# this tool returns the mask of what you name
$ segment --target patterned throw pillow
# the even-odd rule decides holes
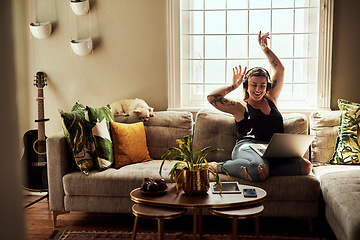
[[[146,135],[144,126],[143,122],[128,124],[123,123],[111,122],[111,134],[113,142],[114,150],[115,164],[115,168],[119,168],[129,164],[151,160],[148,149],[146,139]]]
[[[88,175],[90,171],[94,165],[93,158],[91,152],[90,141],[90,137],[85,117],[86,113],[84,106],[77,102],[73,107],[71,112],[66,112],[59,110],[60,115],[62,119],[62,127],[65,137],[70,148],[75,162],[80,171],[85,174]]]
[[[338,102],[339,109],[342,111],[339,121],[339,130],[336,142],[334,155],[329,162],[331,164],[360,164],[360,103],[355,103],[341,99],[339,99]]]
[[[88,112],[88,116],[89,120],[88,125],[90,133],[91,139],[91,147],[95,162],[96,165],[99,170],[104,170],[108,168],[113,164],[114,160],[112,142],[110,135],[110,122],[114,121],[112,112],[109,105],[99,108],[94,108],[87,106],[86,109]]]

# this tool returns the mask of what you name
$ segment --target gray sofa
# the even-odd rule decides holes
[[[313,168],[313,172],[319,180],[322,194],[325,205],[325,215],[327,220],[338,240],[360,240],[360,165],[354,165],[347,166],[339,165],[326,165],[327,161],[332,157],[336,141],[339,125],[339,121],[340,111],[318,111],[310,113],[310,134],[316,135],[311,147],[311,152],[314,165],[319,165]]]
[[[222,161],[230,159],[231,152],[236,140],[236,128],[233,117],[215,110],[200,110],[195,117],[189,112],[180,112],[170,111],[156,112],[155,117],[145,123],[145,128],[148,147],[152,161],[128,165],[118,169],[111,168],[101,172],[94,170],[87,176],[75,169],[66,141],[62,133],[56,136],[52,136],[47,139],[49,198],[50,209],[53,213],[55,227],[57,216],[65,212],[77,211],[115,213],[131,213],[132,202],[129,197],[130,190],[140,186],[144,177],[159,178],[159,169],[161,162],[160,157],[166,148],[177,145],[175,139],[181,139],[185,136],[192,136],[193,142],[193,147],[195,151],[207,146],[223,148],[224,151],[208,155],[208,161]],[[348,232],[349,224],[340,222],[345,219],[345,215],[339,218],[337,214],[345,214],[336,209],[337,200],[333,199],[336,191],[331,194],[328,188],[332,189],[331,181],[322,170],[328,166],[315,167],[314,174],[307,176],[293,176],[271,177],[264,182],[254,183],[231,177],[221,176],[223,181],[237,181],[242,184],[247,184],[257,186],[266,190],[268,195],[264,203],[265,208],[263,216],[280,217],[291,217],[305,219],[309,221],[311,227],[312,220],[318,216],[319,211],[318,207],[320,194],[322,189],[327,207],[327,218],[334,231],[340,239],[352,239]],[[291,133],[308,134],[308,121],[305,115],[297,113],[283,114],[285,128],[285,132]],[[322,162],[329,156],[323,156],[322,152],[327,143],[326,137],[328,133],[323,133],[321,129],[316,129],[316,137],[312,146],[311,155],[314,161],[318,158],[317,162]],[[114,121],[130,123],[136,119],[118,117]],[[174,162],[167,162],[164,167],[164,174],[173,166]],[[169,177],[165,174],[165,180],[169,183]],[[319,126],[321,121],[314,120]],[[337,234],[337,227],[341,233]],[[340,197],[345,199],[345,195]]]

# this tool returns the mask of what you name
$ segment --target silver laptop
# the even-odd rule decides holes
[[[281,133],[275,133],[268,144],[249,144],[249,147],[257,153],[262,157],[267,158],[284,158],[299,157],[303,157],[312,141],[313,141],[314,137],[313,135],[289,134]]]

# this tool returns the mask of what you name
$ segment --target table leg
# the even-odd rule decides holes
[[[199,223],[199,239],[202,240],[203,235],[202,222],[202,208],[199,208],[198,211],[198,215],[199,221],[198,219]]]
[[[196,240],[197,238],[197,209],[195,208],[193,208],[193,239]]]
[[[237,240],[237,217],[233,217],[233,240]]]
[[[163,240],[164,238],[164,222],[163,218],[159,218],[158,221],[158,238],[159,240]]]
[[[135,216],[134,227],[133,226],[132,240],[135,240],[136,239],[136,235],[138,222],[138,218],[139,217]]]
[[[255,229],[256,239],[259,240],[260,240],[259,225],[259,217],[257,216],[258,217],[254,217],[255,225]]]

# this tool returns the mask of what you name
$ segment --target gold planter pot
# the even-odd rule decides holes
[[[207,192],[209,188],[209,176],[208,169],[201,169],[199,170],[184,170],[183,173],[183,183],[182,187],[184,192],[189,195],[199,195],[207,193]]]

